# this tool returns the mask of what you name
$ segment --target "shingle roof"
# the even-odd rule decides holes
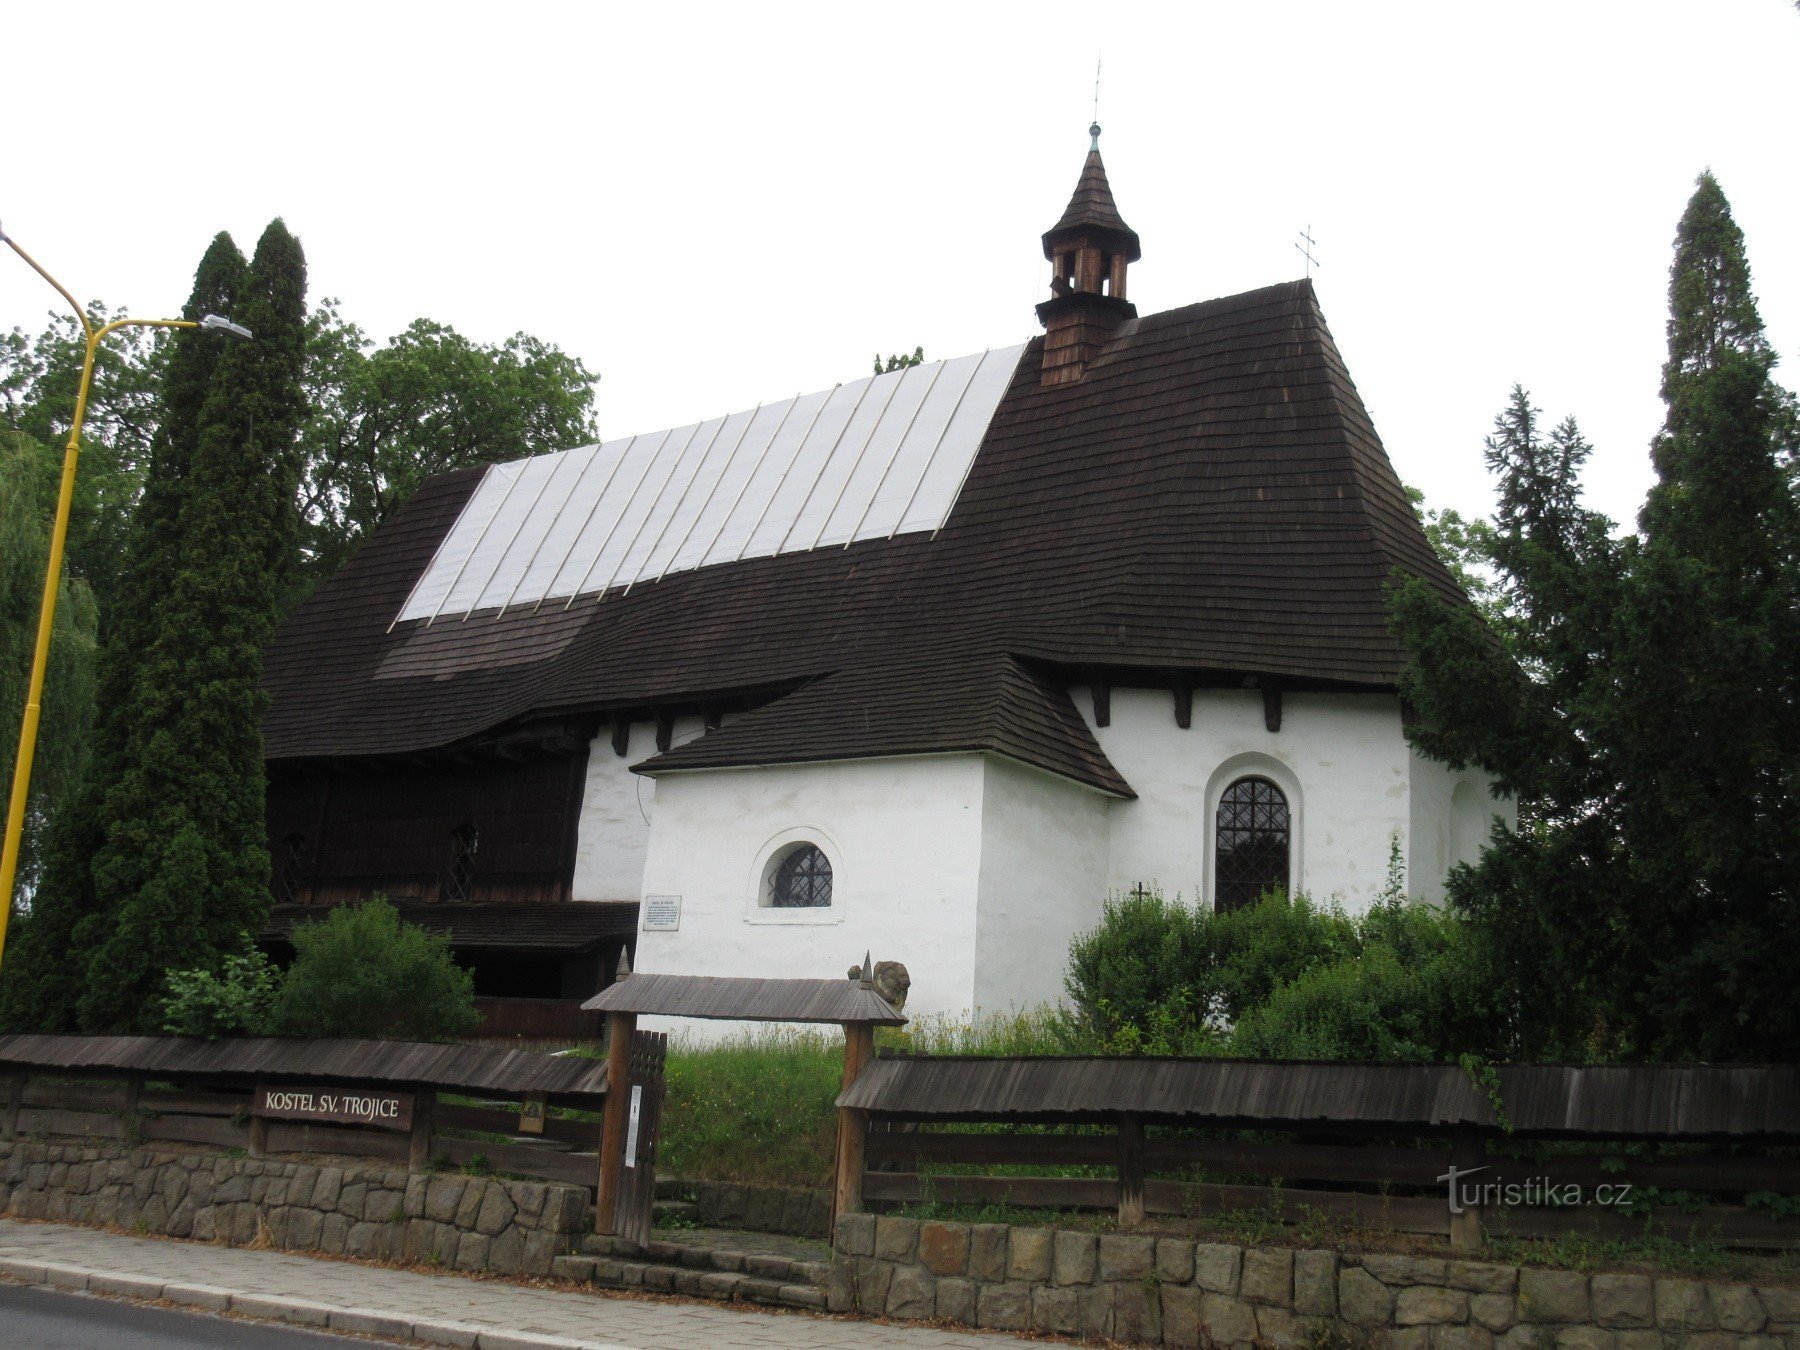
[[[907,1020],[879,994],[851,979],[720,977],[638,972],[618,981],[581,1005],[585,1011],[681,1016],[711,1019],[772,1021],[802,1023],[861,1023],[884,1026],[904,1026]]]
[[[1099,151],[1095,148],[1089,151],[1075,190],[1061,218],[1044,236],[1046,257],[1052,256],[1054,241],[1085,229],[1113,234],[1124,247],[1128,260],[1135,261],[1142,255],[1139,238],[1124,221],[1116,205]]]
[[[434,933],[447,935],[455,946],[468,949],[579,951],[610,938],[629,937],[637,931],[638,911],[635,903],[585,901],[568,904],[526,903],[508,904],[396,904],[402,919]],[[263,940],[289,941],[294,927],[326,918],[329,909],[312,905],[275,905],[259,936]]]
[[[1461,597],[1419,528],[1327,329],[1309,282],[1295,282],[1125,322],[1078,383],[1041,386],[1042,339],[1026,348],[942,530],[706,567],[573,603],[394,625],[409,592],[480,478],[479,468],[439,476],[286,622],[267,654],[266,754],[273,760],[416,752],[460,743],[525,716],[647,708],[798,689],[669,755],[662,768],[978,748],[1004,753],[1115,792],[1123,786],[1061,690],[1075,669],[1247,674],[1336,688],[1393,688],[1404,658],[1388,629],[1384,589],[1397,566],[1427,577],[1448,599]]]

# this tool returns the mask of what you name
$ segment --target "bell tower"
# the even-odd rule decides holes
[[[1123,220],[1115,204],[1097,144],[1101,129],[1097,122],[1090,127],[1091,145],[1071,201],[1056,225],[1042,237],[1045,256],[1053,264],[1052,297],[1036,307],[1037,316],[1046,329],[1041,384],[1051,386],[1081,380],[1087,366],[1121,323],[1136,316],[1135,307],[1126,300],[1127,266],[1142,256],[1138,236]]]

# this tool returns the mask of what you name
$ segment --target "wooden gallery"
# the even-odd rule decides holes
[[[1413,894],[1435,900],[1452,863],[1475,857],[1497,811],[1485,779],[1421,759],[1407,747],[1383,589],[1398,568],[1467,603],[1426,542],[1305,280],[1141,316],[1126,295],[1140,240],[1116,208],[1096,140],[1072,198],[1041,244],[1053,271],[1038,337],[676,427],[436,477],[285,625],[267,653],[269,820],[277,899],[270,944],[323,905],[384,892],[412,919],[449,933],[499,1035],[567,1036],[626,946],[638,970],[692,974],[838,975],[869,951],[910,968],[912,1012],[978,1013],[1058,999],[1069,937],[1095,923],[1108,893],[1151,882],[1201,905],[1234,907],[1277,885],[1359,910],[1379,892],[1397,839]]]

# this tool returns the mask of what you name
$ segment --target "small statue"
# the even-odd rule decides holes
[[[873,964],[870,982],[875,991],[897,1011],[903,1011],[910,987],[910,975],[904,963],[893,961],[883,961]],[[865,957],[865,964],[850,966],[847,976],[852,981],[862,981],[867,966]]]

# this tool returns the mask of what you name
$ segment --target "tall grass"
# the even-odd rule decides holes
[[[843,1062],[842,1033],[771,1028],[722,1042],[704,1044],[678,1040],[671,1045],[665,1070],[667,1088],[658,1161],[659,1171],[690,1178],[803,1186],[826,1185],[832,1170],[835,1141],[835,1099],[840,1088]]]

